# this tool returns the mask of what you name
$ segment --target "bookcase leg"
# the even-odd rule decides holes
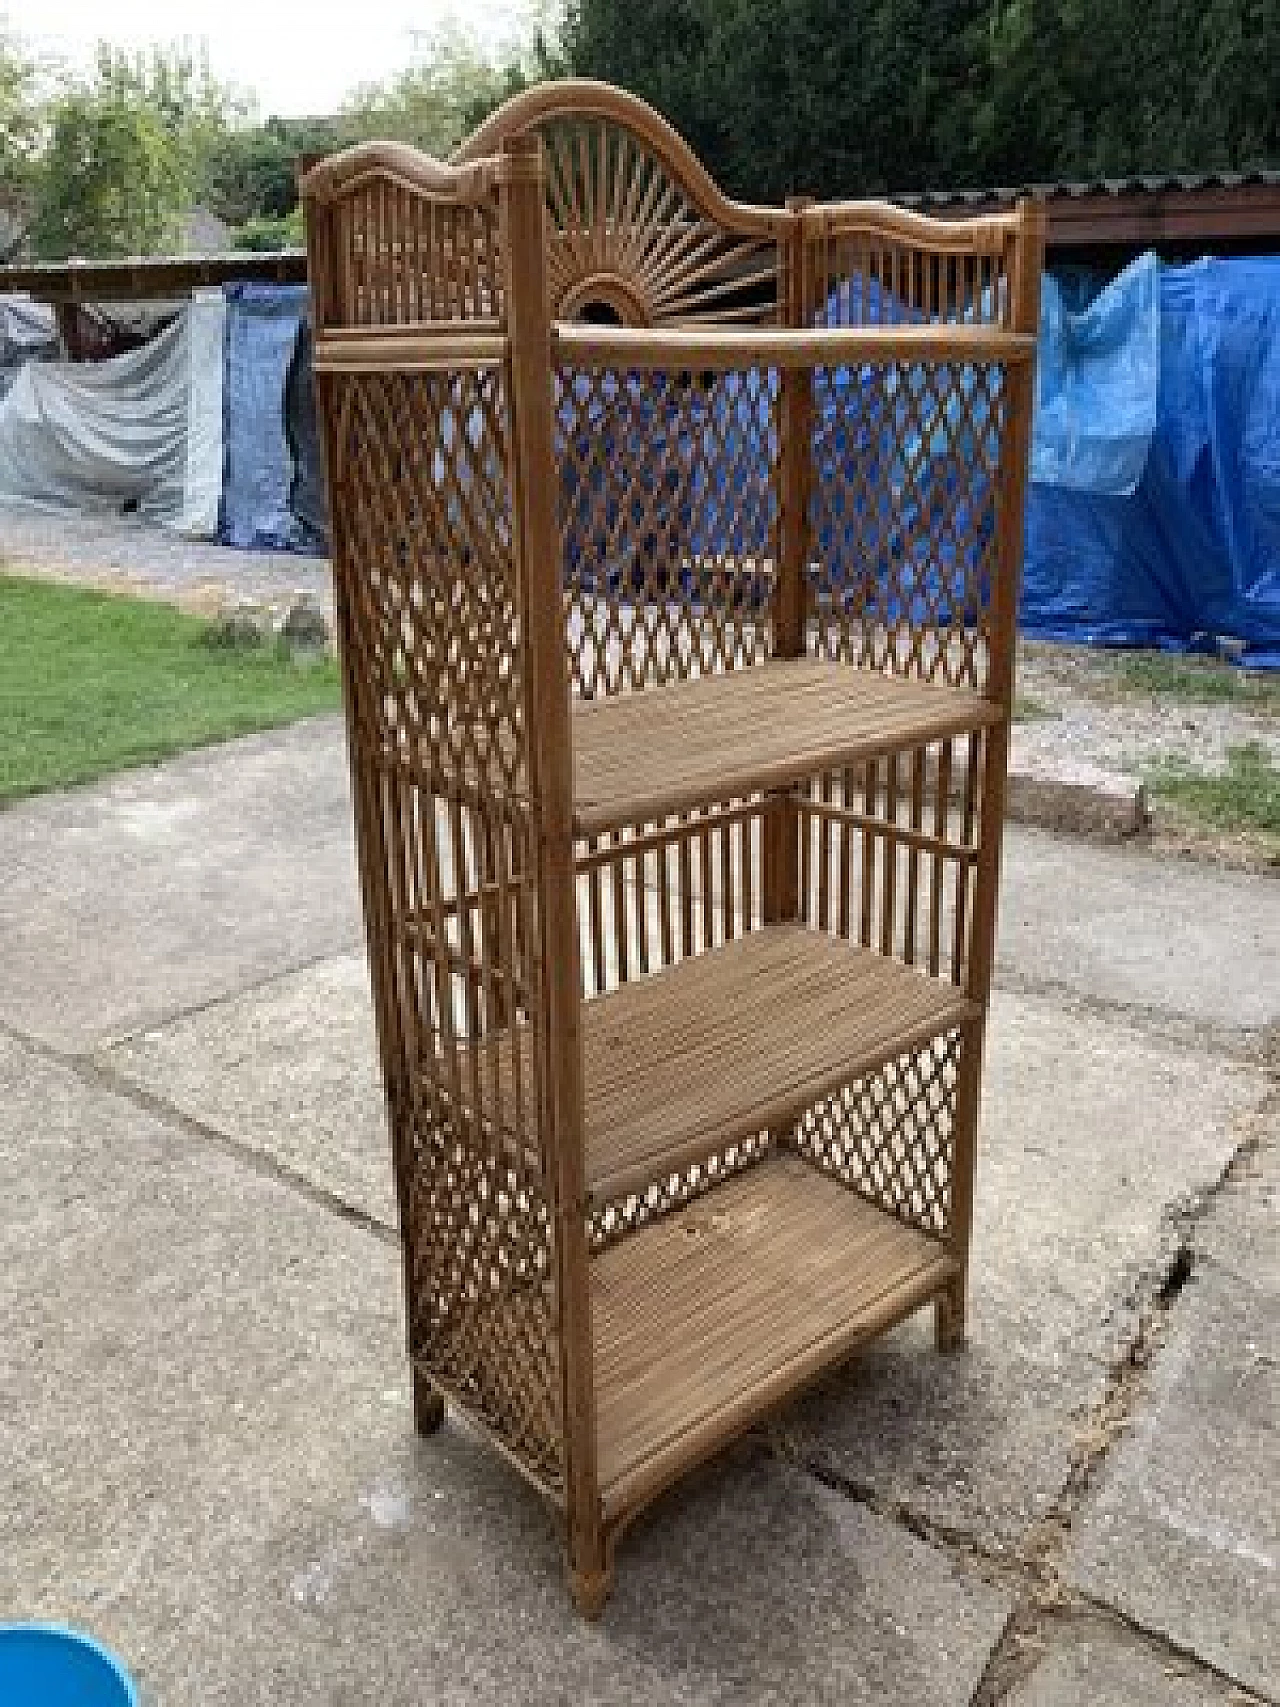
[[[951,1280],[935,1302],[935,1342],[938,1351],[949,1353],[964,1350],[966,1343],[966,1278],[963,1272]]]
[[[614,1585],[614,1563],[612,1542],[601,1536],[590,1549],[582,1549],[580,1557],[571,1556],[569,1566],[570,1589],[577,1610],[582,1617],[593,1622],[599,1619]]]
[[[422,1436],[433,1434],[442,1426],[445,1414],[445,1401],[432,1384],[428,1376],[415,1366],[412,1373],[413,1381],[413,1402],[415,1431]]]

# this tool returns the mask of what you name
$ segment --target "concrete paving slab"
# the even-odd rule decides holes
[[[1156,1707],[1241,1707],[1244,1698],[1238,1689],[1196,1665],[1103,1620],[1083,1618],[1055,1631],[1047,1657],[1007,1696],[1007,1707]]]
[[[1274,1194],[1240,1192],[1232,1213],[1251,1219],[1250,1235],[1226,1264],[1206,1254],[1174,1307],[1166,1342],[1155,1363],[1149,1392],[1130,1433],[1114,1453],[1098,1495],[1081,1517],[1064,1568],[1070,1581],[1202,1657],[1250,1688],[1280,1698],[1280,1287],[1276,1286]],[[1254,1270],[1243,1259],[1248,1249],[1271,1246],[1270,1265]]]
[[[1046,832],[1025,829],[1006,832],[996,978],[1060,984],[1090,999],[1143,1007],[1216,1029],[1259,1030],[1280,1021],[1280,892],[1274,879],[1183,864],[1133,848],[1101,846],[1056,838]]]
[[[1216,1197],[1210,1214],[1197,1231],[1197,1246],[1223,1274],[1233,1275],[1280,1299],[1280,1172],[1280,1085],[1276,1086],[1253,1124],[1260,1143],[1255,1151],[1238,1162],[1229,1185]]]
[[[61,1049],[78,1050],[168,1017],[175,1011],[243,988],[254,981],[359,942],[360,928],[345,757],[338,718],[328,717],[193,753],[159,767],[127,773],[103,784],[22,803],[0,813],[0,1019]]]
[[[366,956],[361,950],[316,965],[137,1037],[108,1052],[113,1070],[199,1121],[253,1147],[390,1227],[397,1224],[397,1208]]]
[[[1102,1396],[1107,1368],[1135,1332],[1134,1302],[1171,1258],[1176,1241],[1163,1206],[1214,1183],[1236,1147],[1238,1118],[1264,1098],[1268,1083],[1262,1073],[1151,1041],[1128,1027],[1070,1013],[1048,999],[998,995],[993,1006],[975,1208],[970,1348],[959,1357],[934,1354],[927,1316],[906,1324],[789,1413],[780,1424],[793,1451],[825,1470],[992,1548],[1015,1549],[1063,1488],[1084,1413]]]
[[[722,1463],[667,1499],[623,1544],[617,1593],[600,1627],[583,1626],[569,1610],[554,1525],[542,1504],[499,1459],[453,1422],[429,1442],[413,1440],[401,1349],[395,1248],[20,1046],[0,1039],[0,1262],[12,1282],[0,1295],[0,1607],[17,1616],[64,1618],[108,1640],[140,1677],[148,1704],[397,1704],[704,1703],[967,1703],[1010,1609],[1007,1598],[934,1549],[807,1477],[749,1451]]]

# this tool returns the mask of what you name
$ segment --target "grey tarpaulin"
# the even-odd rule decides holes
[[[29,360],[55,360],[60,349],[56,318],[52,307],[18,295],[0,296],[0,399],[6,395],[22,366]]]
[[[214,533],[222,473],[223,307],[221,292],[201,292],[165,330],[140,349],[97,363],[26,362],[0,406],[0,497],[81,510],[133,509],[184,531],[204,535]]]

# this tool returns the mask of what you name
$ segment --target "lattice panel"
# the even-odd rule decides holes
[[[958,1030],[899,1057],[810,1109],[800,1120],[794,1139],[795,1148],[813,1164],[913,1227],[939,1236],[947,1231],[950,1216],[956,1095],[962,1036]]]
[[[587,698],[763,661],[770,649],[769,602],[777,545],[778,375],[760,368],[715,375],[562,369],[557,397],[562,527],[569,641],[575,689]]]
[[[345,577],[360,716],[376,734],[380,747],[420,772],[514,793],[526,787],[518,584],[512,549],[508,396],[502,369],[458,369],[449,373],[382,372],[332,376],[332,411],[337,423],[337,514],[340,519],[339,573]]]
[[[558,1325],[549,1176],[542,1126],[542,1013],[534,831],[528,802],[519,587],[512,540],[508,400],[502,369],[459,367],[448,373],[393,371],[324,375],[339,517],[335,567],[360,798],[361,837],[377,998],[389,1046],[390,1106],[411,1282],[410,1352],[456,1397],[468,1404],[547,1482],[560,1476]],[[496,1038],[507,1029],[518,1058],[514,1086],[499,1075]]]
[[[336,282],[336,322],[350,326],[404,326],[426,321],[460,321],[500,317],[503,310],[503,276],[496,205],[491,201],[473,205],[428,198],[382,174],[354,188],[334,205],[339,266]]]
[[[410,1350],[457,1397],[471,1404],[517,1453],[554,1485],[562,1475],[557,1324],[551,1214],[534,1177],[490,1149],[491,1140],[437,1088],[427,1087],[416,1137],[408,1233],[413,1262]]]
[[[654,1181],[642,1192],[595,1209],[589,1217],[588,1235],[591,1251],[598,1252],[619,1239],[680,1208],[763,1159],[772,1147],[771,1134],[763,1132],[739,1140],[704,1160]]]
[[[411,1350],[455,1395],[474,1404],[496,1430],[546,1478],[557,1468],[559,1395],[552,1234],[541,1119],[543,1022],[540,1008],[533,836],[527,813],[497,801],[468,806],[392,777],[385,782],[382,842],[388,877],[390,974],[410,1085],[396,1151],[407,1183],[406,1239],[414,1270]],[[500,1050],[514,1070],[500,1071]]]
[[[630,130],[611,118],[578,115],[544,121],[539,127],[544,146],[551,235],[547,258],[548,289],[554,315],[567,319],[602,309],[627,324],[770,323],[777,317],[778,249],[772,238],[736,235],[703,215],[672,168]]]
[[[1005,370],[1000,364],[897,362],[816,371],[810,511],[812,530],[810,651],[882,670],[979,688],[985,683],[991,638],[991,605],[997,566],[996,527],[997,478],[1005,429]]]

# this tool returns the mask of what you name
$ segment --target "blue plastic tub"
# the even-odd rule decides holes
[[[121,1666],[106,1649],[89,1637],[55,1625],[0,1625],[0,1702],[5,1707],[138,1707],[137,1692]]]

